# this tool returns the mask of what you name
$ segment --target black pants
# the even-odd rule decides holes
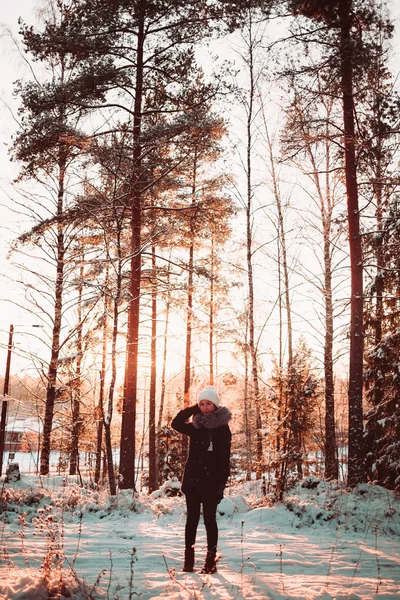
[[[207,538],[207,547],[208,551],[215,551],[217,546],[218,538],[218,529],[216,519],[216,512],[218,501],[214,494],[210,497],[206,493],[202,494],[193,489],[185,493],[187,509],[187,517],[185,529],[185,548],[187,549],[194,546],[196,538],[196,534],[200,516],[200,506],[203,505],[203,515]]]

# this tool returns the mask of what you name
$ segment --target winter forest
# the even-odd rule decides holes
[[[400,123],[398,6],[391,0],[27,0],[15,5],[9,0],[0,25],[3,78],[0,88],[1,316],[0,392],[0,599],[11,599],[254,598],[307,599],[400,598],[400,212],[399,127]],[[179,485],[188,453],[187,439],[170,426],[178,410],[195,404],[200,389],[212,384],[233,415],[230,478],[217,512],[220,532],[218,571],[214,575],[181,572],[186,508]],[[200,520],[196,553],[204,553],[204,527]]]

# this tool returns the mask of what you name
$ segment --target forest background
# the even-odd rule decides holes
[[[113,471],[112,448],[121,448],[120,484],[132,487],[136,476],[132,456],[146,458],[146,483],[152,489],[180,468],[182,450],[167,425],[178,407],[193,402],[200,387],[212,382],[235,415],[234,447],[238,470],[271,477],[281,491],[306,469],[325,469],[330,455],[330,478],[347,475],[348,397],[355,379],[349,367],[352,266],[349,252],[346,166],[343,156],[343,86],[338,15],[309,10],[300,2],[287,3],[284,14],[267,3],[250,3],[248,11],[226,1],[222,31],[207,31],[206,17],[181,36],[163,37],[175,15],[147,13],[143,22],[167,24],[146,47],[150,78],[138,93],[138,50],[122,55],[106,26],[116,16],[104,13],[90,23],[88,3],[53,3],[54,13],[36,9],[28,2],[7,7],[13,40],[4,28],[2,42],[5,83],[2,98],[2,239],[4,258],[2,296],[3,364],[6,358],[8,325],[15,324],[11,395],[33,406],[40,422],[41,474],[50,469],[50,449],[57,450],[72,474],[81,467],[79,450],[97,454],[95,479],[101,477],[98,439],[104,439],[103,476]],[[354,482],[367,478],[395,488],[399,486],[398,459],[398,304],[398,99],[396,91],[396,54],[391,48],[396,7],[373,2],[353,4],[352,39],[353,111],[356,130],[353,136],[361,226],[363,297],[363,394],[358,382],[356,417],[356,440]],[[82,34],[97,26],[103,35],[103,46],[86,48]],[[43,17],[52,25],[41,38],[28,28],[32,22],[41,30]],[[24,48],[15,23],[19,15],[26,21]],[[139,2],[132,22],[153,3]],[[140,36],[134,26],[129,35],[131,51]],[[18,77],[21,81],[13,98],[11,83]],[[60,104],[60,89],[69,91]],[[165,44],[159,54],[154,50],[160,42]],[[195,17],[185,13],[186,24]]]

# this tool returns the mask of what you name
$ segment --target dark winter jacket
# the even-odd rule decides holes
[[[190,437],[189,455],[185,468],[181,491],[185,493],[192,488],[201,493],[215,494],[218,500],[222,499],[224,490],[230,473],[230,456],[231,434],[228,423],[231,418],[231,413],[225,406],[203,416],[197,404],[182,410],[176,415],[171,424],[175,430]],[[192,423],[185,422],[194,414]]]

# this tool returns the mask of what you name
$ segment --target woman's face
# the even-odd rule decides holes
[[[211,402],[207,400],[201,400],[199,404],[200,409],[202,413],[203,414],[207,414],[213,412],[216,408],[216,406]]]

